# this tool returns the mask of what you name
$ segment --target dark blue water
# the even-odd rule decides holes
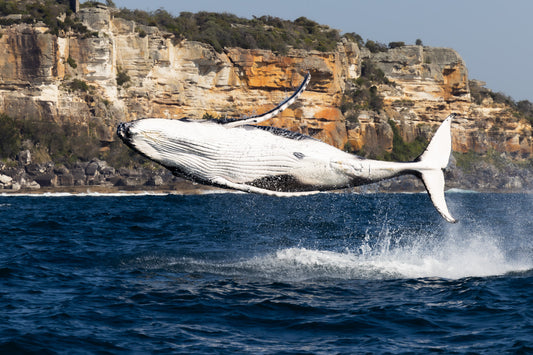
[[[533,353],[533,195],[448,193],[450,211],[461,220],[457,225],[447,224],[437,215],[425,194],[323,194],[299,198],[279,198],[242,194],[218,194],[191,196],[0,196],[0,353],[220,353],[281,354],[426,353]]]

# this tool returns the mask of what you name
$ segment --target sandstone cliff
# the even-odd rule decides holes
[[[103,150],[115,139],[114,130],[118,121],[127,121],[143,117],[200,118],[204,115],[237,117],[266,111],[290,94],[308,71],[313,77],[308,89],[298,102],[267,124],[275,125],[308,134],[340,148],[350,147],[358,151],[391,151],[393,147],[393,133],[389,120],[395,121],[404,140],[410,143],[419,135],[429,139],[440,122],[452,111],[461,115],[453,124],[453,150],[459,153],[497,154],[515,161],[533,158],[532,123],[516,117],[508,106],[486,100],[481,104],[475,104],[471,97],[467,68],[461,57],[453,49],[416,46],[406,46],[379,53],[371,53],[346,40],[339,42],[334,52],[322,52],[291,49],[285,56],[265,50],[247,50],[239,48],[227,48],[220,54],[207,44],[177,39],[157,29],[114,17],[112,12],[104,8],[82,9],[78,15],[84,24],[97,35],[91,36],[69,33],[59,36],[48,33],[45,26],[20,24],[1,28],[0,49],[4,55],[0,57],[0,112],[21,120],[37,120],[74,124],[82,129],[95,129]],[[355,120],[348,121],[340,108],[346,88],[361,76],[361,67],[364,60],[371,60],[384,72],[389,82],[377,85],[384,104],[380,113],[358,109]],[[532,186],[531,175],[524,174],[514,187]],[[75,84],[88,84],[81,90]]]

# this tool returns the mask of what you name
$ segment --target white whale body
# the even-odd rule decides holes
[[[293,103],[305,89],[310,79],[309,73],[294,94],[275,108],[265,114],[237,120],[204,120],[147,118],[120,124],[117,129],[118,136],[131,148],[167,168],[177,175],[196,182],[248,192],[279,196],[294,196],[367,184],[405,174],[412,174],[421,178],[437,211],[449,222],[455,222],[447,207],[444,192],[444,178],[443,169],[447,166],[451,150],[451,123],[453,114],[445,119],[421,156],[412,162],[401,163],[366,159],[348,153],[308,136],[278,128],[252,125],[271,118]]]

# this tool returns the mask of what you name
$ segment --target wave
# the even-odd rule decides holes
[[[465,189],[456,188],[452,188],[447,190],[446,189],[446,193],[472,193],[474,194],[479,193],[478,191]]]
[[[186,257],[178,258],[153,256],[137,258],[135,264],[143,268],[156,269],[165,269],[180,273],[204,273],[235,278],[267,279],[281,282],[323,280],[385,279],[414,278],[430,278],[459,279],[467,277],[484,277],[504,275],[513,272],[524,272],[533,269],[532,250],[510,257],[492,241],[482,237],[460,243],[452,241],[431,246],[413,245],[398,247],[386,247],[382,245],[370,246],[364,243],[357,250],[333,251],[295,247],[281,249],[265,255],[255,256],[236,261],[215,261]]]
[[[216,189],[218,190],[205,189],[196,191],[194,193],[184,192],[178,190],[174,191],[148,191],[144,190],[132,191],[101,192],[97,191],[77,192],[42,192],[36,191],[31,193],[5,192],[0,193],[0,197],[59,197],[82,196],[91,196],[95,197],[108,196],[114,197],[133,196],[156,196],[179,195],[188,195],[192,194],[197,195],[234,194],[246,194],[246,192],[231,190]],[[317,194],[343,194],[366,195],[381,194],[385,193],[390,194],[401,194],[405,195],[422,194],[427,194],[427,191],[418,191],[414,192],[410,191],[386,192],[377,192],[373,191],[369,192],[365,192],[348,190],[339,190],[335,191],[322,191]],[[455,194],[477,194],[481,192],[473,190],[454,188],[446,190],[446,193]],[[523,191],[524,194],[531,193],[528,191]]]
[[[485,240],[475,240],[465,245],[445,245],[425,250],[406,248],[373,251],[362,253],[357,253],[349,251],[339,252],[301,248],[290,248],[281,250],[272,255],[254,259],[241,263],[250,267],[256,266],[260,271],[273,275],[278,274],[297,279],[316,278],[355,279],[421,278],[436,277],[451,279],[458,279],[466,277],[482,277],[502,275],[512,272],[530,271],[533,267],[531,260],[508,260],[503,252],[495,245]]]
[[[0,193],[0,197],[36,197],[34,198],[43,197],[70,197],[74,196],[85,197],[123,197],[140,196],[138,197],[147,196],[171,196],[175,195],[179,196],[186,195],[204,195],[227,194],[245,194],[245,192],[229,190],[211,190],[208,189],[204,190],[199,190],[192,193],[177,191],[145,191],[147,190],[129,191],[103,192],[96,191],[76,192],[46,192],[24,193]]]
[[[31,197],[38,198],[42,197],[46,198],[53,197],[126,197],[137,196],[141,197],[146,196],[159,196],[180,195],[184,195],[184,194],[177,192],[144,191],[138,191],[132,192],[128,191],[106,192],[94,192],[88,191],[86,192],[55,192],[33,193],[4,193],[0,194],[0,196],[5,197]]]

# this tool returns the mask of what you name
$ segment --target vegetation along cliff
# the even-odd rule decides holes
[[[419,40],[412,46],[397,41],[386,45],[369,40],[365,42],[356,34],[344,34],[304,18],[288,21],[266,16],[249,20],[227,14],[205,13],[183,13],[175,17],[162,10],[151,13],[115,8],[111,0],[105,5],[92,2],[83,4],[79,11],[70,7],[70,1],[34,0],[30,1],[0,1],[0,153],[0,188],[14,189],[44,186],[165,184],[174,181],[169,174],[132,153],[117,140],[114,131],[117,123],[144,117],[191,118],[214,117],[238,117],[266,111],[292,93],[308,71],[313,77],[308,89],[298,102],[267,124],[305,133],[345,150],[367,157],[396,160],[411,160],[420,153],[440,122],[451,112],[460,114],[452,127],[454,153],[448,175],[448,186],[485,190],[533,190],[533,105],[528,101],[516,102],[504,95],[487,89],[481,81],[469,80],[466,64],[454,49],[427,47]],[[403,188],[419,188],[410,180],[399,180]]]

